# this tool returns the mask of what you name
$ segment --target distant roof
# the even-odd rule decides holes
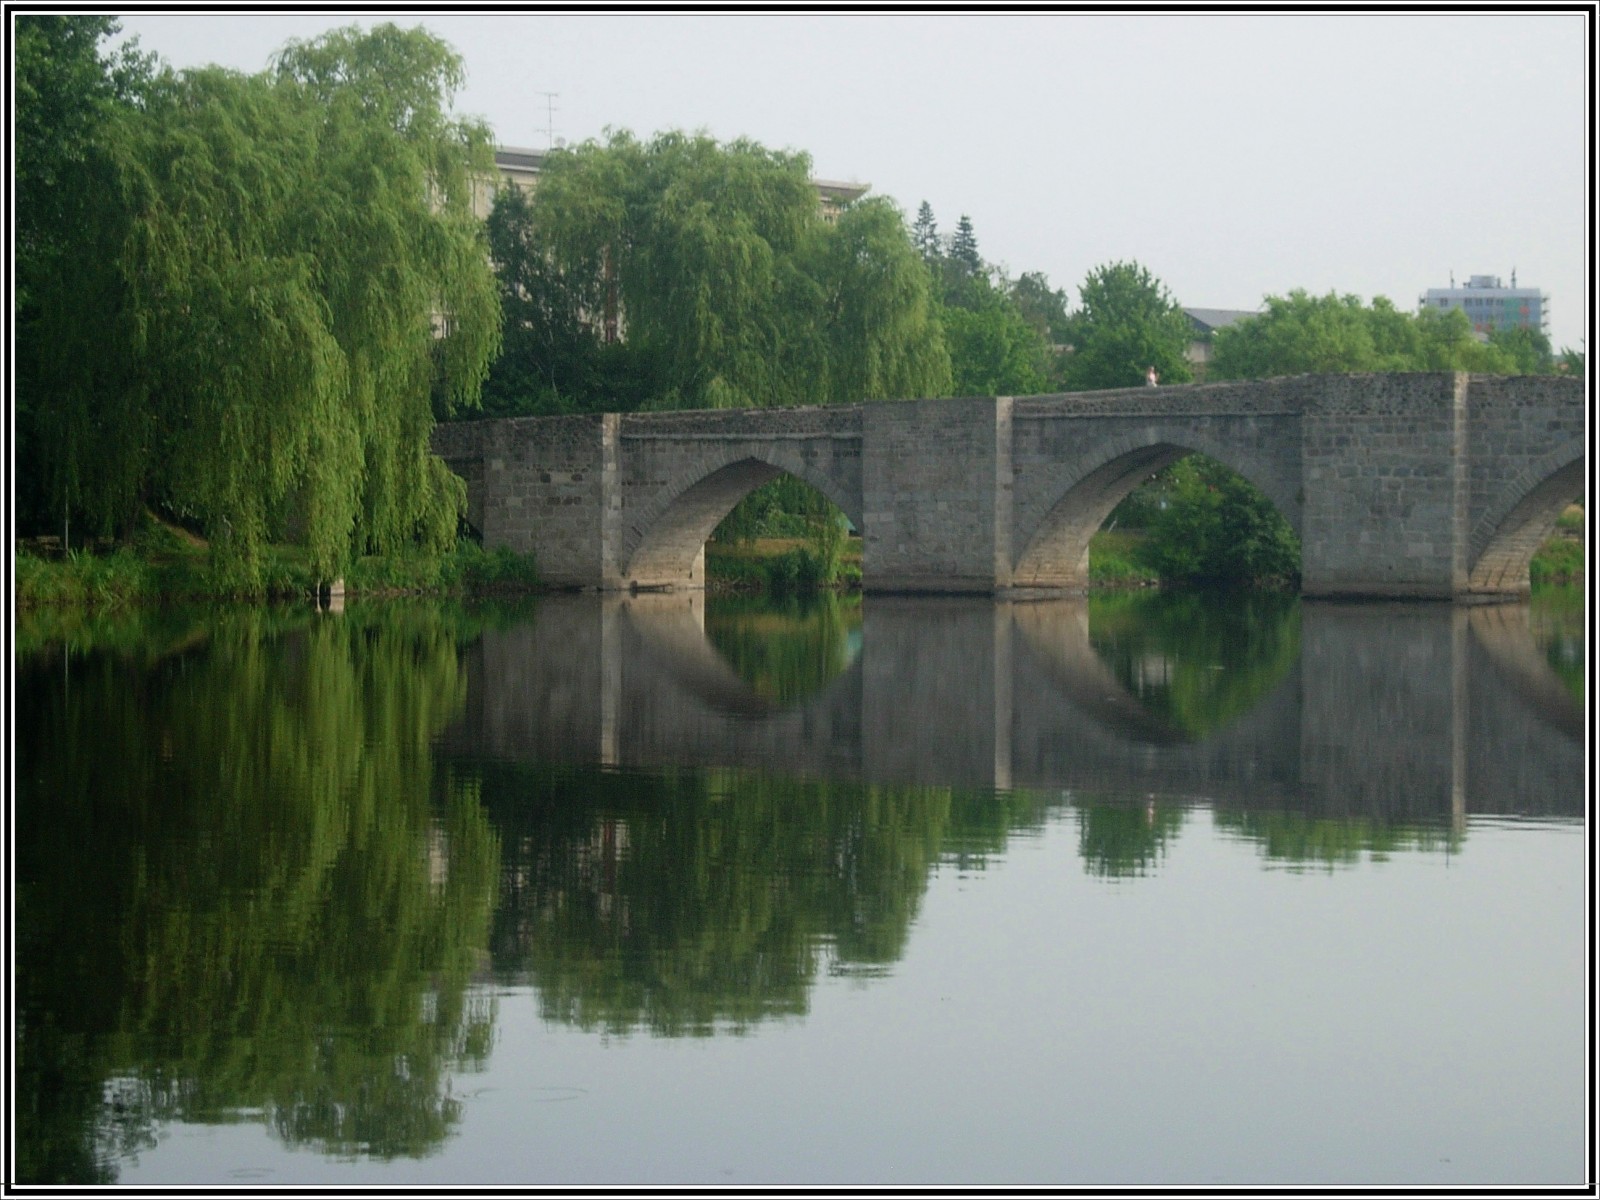
[[[847,202],[861,198],[870,188],[870,184],[814,179],[813,184],[824,197],[842,202]]]
[[[497,147],[494,153],[496,165],[502,168],[509,168],[538,171],[546,155],[547,151],[516,147]]]
[[[1200,332],[1210,332],[1262,314],[1257,310],[1232,310],[1184,307],[1183,311]]]

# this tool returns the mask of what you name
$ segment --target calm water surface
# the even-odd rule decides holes
[[[1582,1184],[1587,1174],[1589,945],[1582,600],[1470,609],[1137,595],[1035,603],[889,598],[784,605],[675,596],[553,598],[502,607],[352,603],[346,611],[161,612],[85,626],[18,627],[14,910],[17,996],[14,1179],[142,1185],[757,1184]]]

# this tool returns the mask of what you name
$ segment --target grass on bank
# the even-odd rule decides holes
[[[266,548],[260,593],[243,598],[215,572],[207,543],[152,516],[127,544],[95,549],[75,549],[56,557],[24,545],[14,556],[15,599],[18,607],[61,606],[98,609],[156,601],[289,598],[315,595],[319,583],[302,548],[277,545]],[[464,538],[452,553],[442,556],[372,556],[359,559],[345,576],[345,592],[358,594],[439,593],[536,587],[539,579],[532,558],[501,548],[490,552]]]
[[[706,543],[706,576],[709,583],[729,590],[746,591],[764,590],[784,594],[827,587],[856,588],[860,586],[862,547],[860,538],[844,538],[831,579],[825,556],[808,539],[796,537],[711,542]]]

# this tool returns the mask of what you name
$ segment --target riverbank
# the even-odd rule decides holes
[[[163,522],[151,520],[128,544],[52,554],[49,541],[21,545],[14,556],[14,595],[18,609],[63,606],[94,609],[144,603],[230,599],[278,600],[317,597],[318,584],[302,550],[278,545],[267,550],[262,594],[242,597],[217,582],[205,542]],[[346,595],[443,594],[490,591],[538,591],[540,584],[534,559],[501,548],[490,552],[464,539],[451,554],[440,557],[366,557],[354,564],[343,582]],[[836,568],[830,573],[820,554],[803,538],[777,538],[706,545],[707,587],[720,592],[787,592],[819,589],[854,590],[861,586],[862,542],[851,536],[841,547]],[[1160,575],[1142,559],[1142,533],[1119,530],[1096,533],[1090,548],[1090,584],[1104,588],[1140,588],[1160,586]],[[1533,588],[1579,585],[1585,581],[1584,514],[1573,505],[1529,565]]]
[[[111,608],[125,605],[192,601],[315,599],[326,586],[315,574],[303,549],[291,546],[269,546],[265,552],[260,592],[242,595],[218,576],[206,541],[153,517],[126,543],[73,549],[62,554],[51,538],[20,544],[14,556],[14,596],[18,609],[45,607]],[[491,551],[464,539],[451,554],[440,556],[373,556],[357,559],[341,582],[346,595],[444,594],[473,591],[538,589],[539,582],[534,559],[502,549]]]

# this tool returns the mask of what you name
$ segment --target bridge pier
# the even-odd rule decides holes
[[[1376,377],[1330,377],[1322,382],[1321,395],[1302,417],[1302,464],[1306,500],[1302,534],[1302,593],[1309,597],[1349,596],[1447,600],[1467,591],[1467,375],[1453,374]]]
[[[862,461],[863,517],[863,588],[880,591],[990,594],[1009,585],[1011,570],[1011,397],[984,398],[911,400],[864,406]]]

